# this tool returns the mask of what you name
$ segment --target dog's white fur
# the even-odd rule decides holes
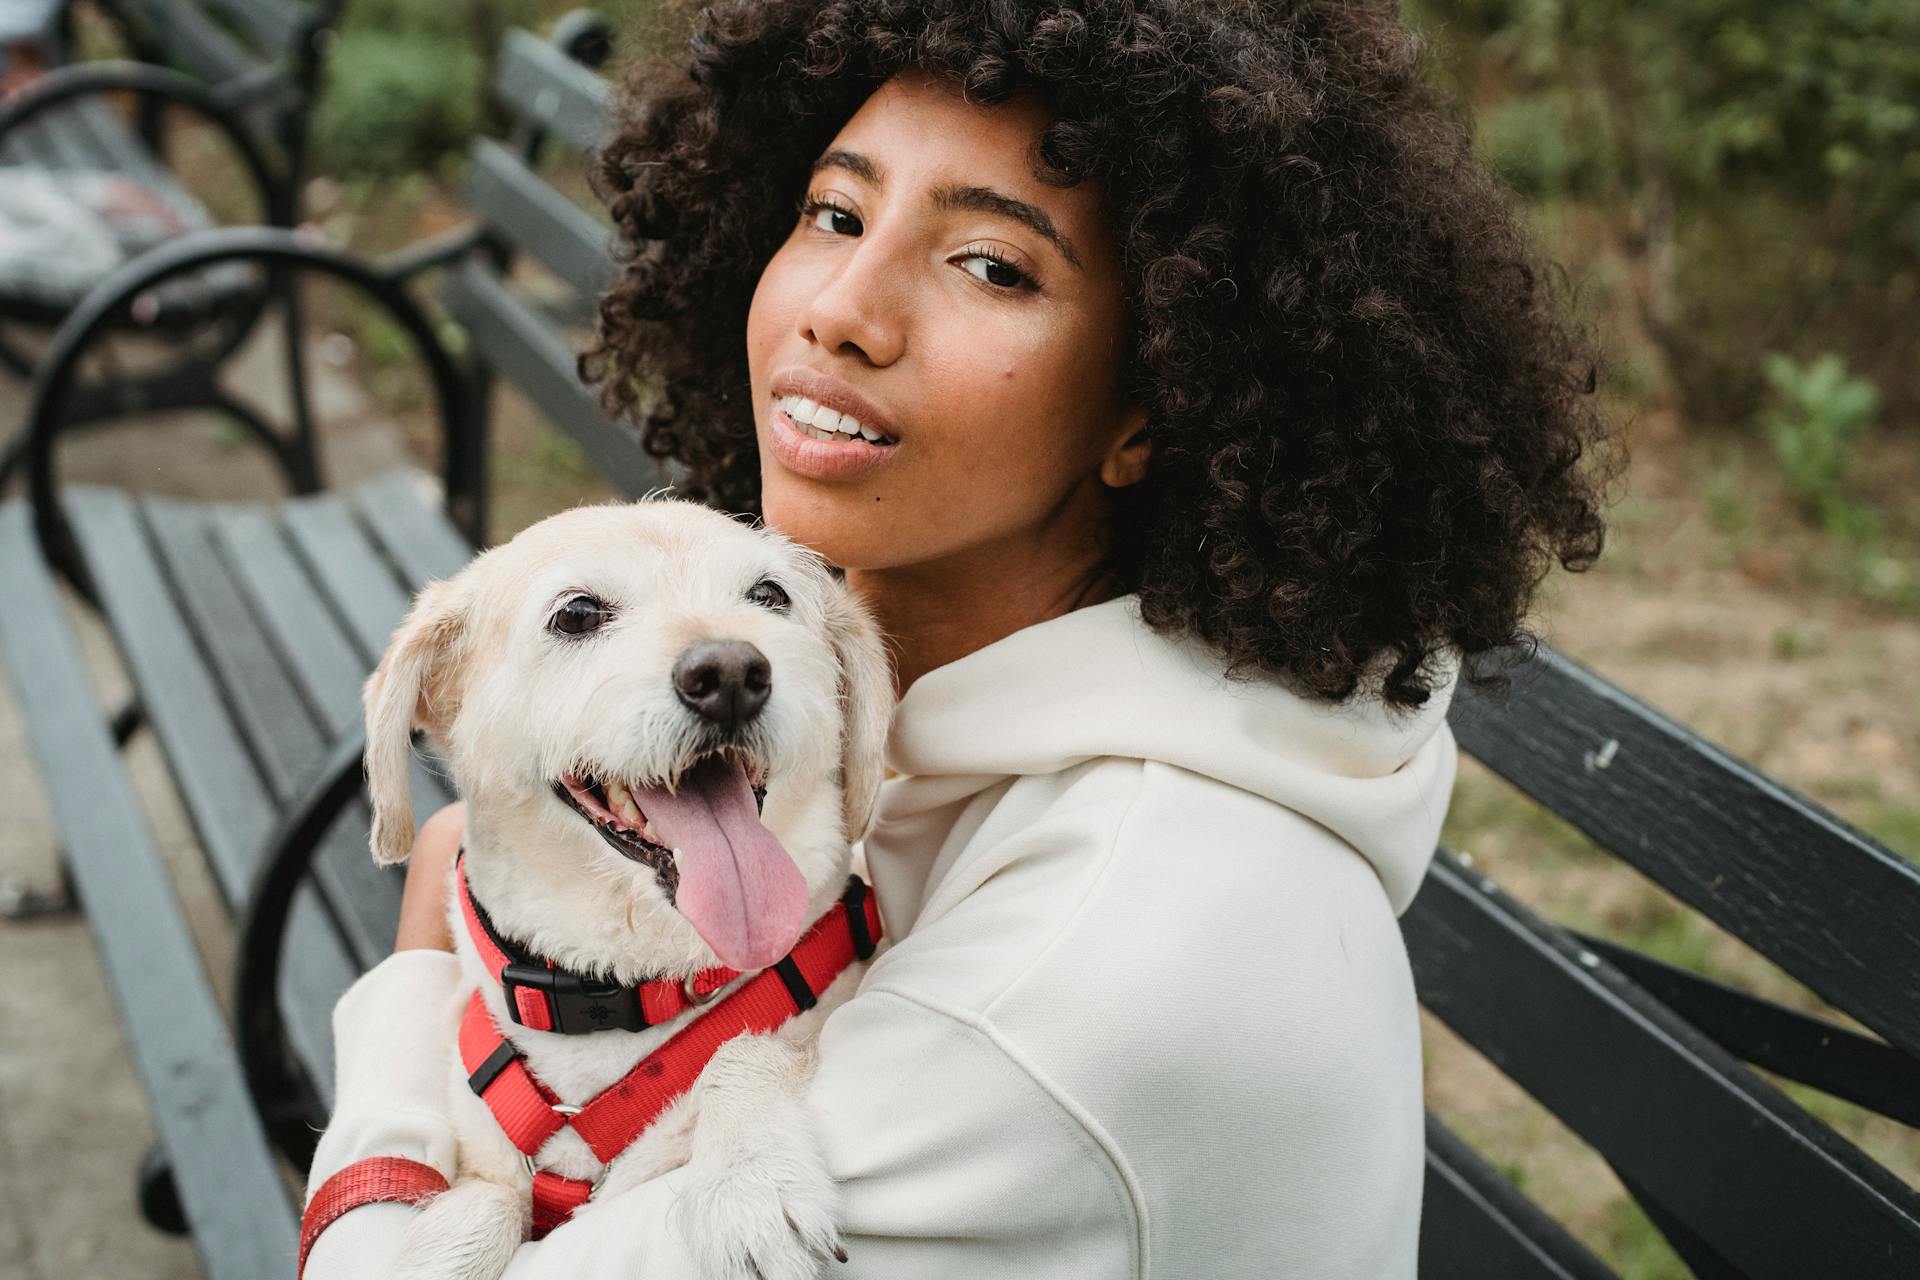
[[[810,923],[837,901],[882,778],[881,747],[892,705],[892,681],[879,636],[866,612],[816,557],[780,537],[686,502],[652,501],[574,509],[543,521],[421,593],[365,689],[374,858],[387,865],[406,857],[414,834],[409,785],[411,729],[424,729],[442,746],[467,807],[466,868],[475,894],[503,933],[571,970],[609,974],[623,982],[691,975],[718,959],[667,900],[650,869],[622,857],[551,789],[568,772],[624,779],[673,777],[704,748],[707,727],[678,700],[670,680],[677,657],[697,640],[747,640],[771,661],[773,692],[740,741],[769,770],[763,817],[805,878]],[[692,1089],[605,1169],[581,1140],[565,1127],[539,1153],[540,1166],[570,1177],[604,1179],[580,1213],[594,1212],[636,1184],[687,1163],[692,1189],[678,1205],[683,1234],[714,1277],[806,1277],[837,1245],[834,1191],[800,1101],[819,1024],[858,984],[857,964],[826,991],[817,1007],[766,1036],[740,1036],[723,1047]],[[530,1227],[530,1177],[450,1047],[449,1084],[460,1153],[456,1184],[416,1216],[400,1275],[480,1280],[498,1276]],[[450,918],[468,992],[477,988],[536,1076],[567,1103],[581,1105],[612,1084],[694,1015],[642,1032],[565,1036],[519,1028],[469,942],[455,901]],[[613,619],[585,637],[554,636],[547,625],[558,606],[582,593],[611,604]],[[792,600],[785,614],[748,601],[748,590],[770,577]]]

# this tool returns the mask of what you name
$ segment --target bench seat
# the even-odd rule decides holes
[[[437,507],[425,479],[395,472],[347,494],[327,492],[278,504],[196,503],[79,486],[62,493],[62,507],[109,628],[230,912],[242,913],[282,811],[313,780],[336,740],[359,731],[359,689],[419,585],[464,566],[473,551]],[[272,1152],[275,1125],[298,1129],[311,1119],[304,1099],[283,1115],[256,1115],[215,985],[202,965],[112,739],[108,716],[93,698],[22,501],[0,506],[0,644],[23,706],[73,874],[117,997],[182,1209],[210,1275],[254,1278],[284,1271],[292,1255],[294,1210]],[[288,919],[278,997],[294,1060],[322,1109],[332,1102],[330,1009],[352,980],[391,950],[402,877],[371,864],[365,803],[355,802],[322,841]],[[416,766],[415,801],[423,812],[446,802],[450,792],[424,765]]]

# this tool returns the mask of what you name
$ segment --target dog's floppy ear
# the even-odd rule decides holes
[[[367,736],[365,767],[373,813],[371,847],[375,862],[384,866],[404,861],[410,851],[415,832],[410,790],[411,732],[415,727],[441,733],[454,710],[450,703],[451,657],[465,627],[465,614],[454,581],[431,582],[420,593],[362,692]]]
[[[851,590],[836,583],[827,612],[828,627],[839,666],[843,723],[841,772],[845,834],[849,842],[861,839],[870,820],[884,772],[884,746],[895,702],[892,671],[880,631],[868,612]]]

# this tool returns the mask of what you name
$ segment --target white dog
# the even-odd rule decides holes
[[[863,830],[877,791],[893,687],[879,635],[857,601],[813,554],[690,502],[649,501],[575,509],[541,522],[421,593],[365,689],[374,858],[387,865],[406,857],[414,834],[409,792],[410,730],[424,728],[443,747],[467,810],[462,883],[455,888],[452,924],[468,992],[450,1084],[460,1145],[457,1177],[411,1224],[402,1275],[492,1280],[521,1241],[571,1211],[592,1212],[627,1188],[684,1163],[693,1188],[679,1203],[681,1230],[714,1277],[803,1277],[839,1250],[834,1191],[800,1101],[819,1024],[855,987],[878,919],[849,878],[850,844]]]

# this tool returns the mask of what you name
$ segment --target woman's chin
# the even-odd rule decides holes
[[[818,554],[829,563],[841,569],[865,569],[882,567],[896,556],[887,555],[888,548],[898,551],[899,529],[889,538],[886,528],[888,517],[884,501],[876,502],[873,494],[846,493],[789,479],[783,481],[763,472],[762,512],[766,525]]]

